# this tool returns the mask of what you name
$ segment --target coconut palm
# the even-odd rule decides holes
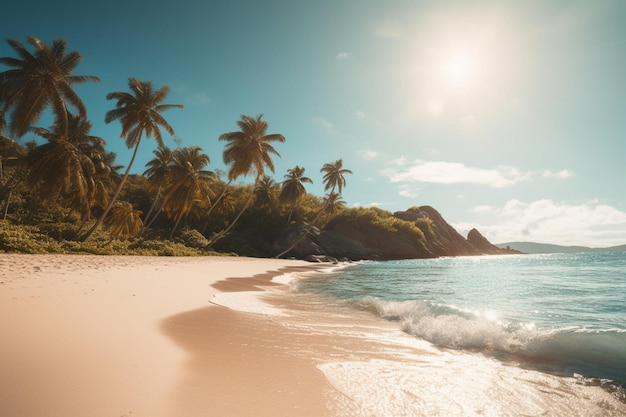
[[[254,192],[255,196],[255,203],[261,206],[265,206],[271,204],[274,198],[276,190],[277,185],[273,178],[267,175],[265,175],[258,179]]]
[[[332,192],[323,198],[323,207],[325,207],[324,211],[327,213],[332,214],[341,209],[345,207],[346,203],[342,198],[341,194],[336,192]]]
[[[120,137],[126,140],[126,144],[129,149],[134,147],[133,154],[124,174],[108,206],[97,221],[82,239],[85,240],[96,230],[106,217],[112,206],[117,199],[127,179],[136,156],[142,137],[154,138],[160,148],[164,146],[160,129],[162,128],[171,135],[174,135],[174,130],[160,113],[173,108],[184,108],[180,105],[162,104],[170,91],[166,85],[155,91],[151,81],[143,82],[131,77],[128,83],[129,88],[133,93],[121,92],[112,92],[107,95],[107,99],[116,101],[116,108],[107,112],[104,122],[109,123],[115,120],[119,120],[123,128]]]
[[[263,114],[253,118],[243,114],[237,124],[241,130],[222,134],[218,140],[228,142],[223,153],[224,163],[230,166],[228,173],[229,183],[241,176],[246,176],[253,172],[255,176],[255,185],[263,176],[267,167],[273,174],[274,170],[272,154],[281,157],[272,145],[272,142],[285,142],[285,137],[280,134],[266,134],[268,123],[262,119]],[[248,207],[254,196],[253,190],[246,203],[232,222],[222,231],[214,235],[211,239],[209,247],[228,233]]]
[[[295,166],[294,168],[288,169],[285,179],[282,183],[282,189],[279,197],[280,201],[291,205],[287,221],[287,223],[290,223],[292,214],[299,199],[306,194],[304,183],[308,183],[312,184],[314,182],[309,178],[304,176],[305,167]]]
[[[81,221],[84,222],[88,220],[95,190],[93,179],[95,168],[93,162],[74,145],[68,141],[59,139],[50,141],[37,147],[26,156],[25,161],[27,169],[26,184],[38,199],[38,203],[53,202],[59,202],[72,209],[79,211],[81,215]]]
[[[325,185],[325,190],[330,190],[328,196],[324,199],[324,203],[315,218],[308,227],[305,228],[303,233],[286,249],[274,257],[280,258],[290,251],[302,241],[309,233],[313,225],[316,225],[322,215],[327,209],[331,202],[341,198],[340,193],[342,189],[346,184],[345,174],[353,174],[350,170],[343,168],[342,158],[332,163],[325,163],[319,172],[324,172],[323,181]],[[334,192],[335,188],[339,189],[339,193]]]
[[[0,57],[0,62],[11,69],[0,73],[0,131],[6,127],[6,115],[10,110],[9,132],[18,137],[23,136],[33,124],[37,122],[45,110],[50,107],[62,135],[68,131],[68,104],[75,108],[79,116],[86,118],[86,106],[72,88],[72,85],[93,81],[100,81],[98,77],[72,75],[83,57],[77,51],[66,53],[67,40],[59,39],[52,41],[51,47],[36,38],[31,36],[26,41],[35,49],[34,53],[29,52],[20,42],[11,39],[7,41],[20,58]]]
[[[106,220],[105,224],[109,229],[112,238],[117,237],[134,237],[139,233],[142,223],[141,217],[142,211],[134,209],[131,203],[123,201],[116,201],[111,210],[111,215]]]
[[[336,187],[340,195],[342,190],[342,189],[346,184],[345,174],[352,174],[352,171],[343,168],[342,159],[339,159],[333,163],[329,163],[325,164],[320,171],[325,173],[323,179],[325,186],[325,191],[329,190],[331,195],[335,190]]]
[[[203,153],[201,148],[196,145],[175,150],[167,175],[167,185],[163,197],[165,202],[164,209],[166,213],[175,223],[169,236],[172,238],[182,219],[189,214],[199,215],[199,203],[204,201],[208,202],[212,193],[210,185],[216,178],[215,173],[203,169],[211,163],[209,157]]]

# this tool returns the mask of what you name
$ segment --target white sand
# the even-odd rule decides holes
[[[312,264],[300,261],[223,257],[191,258],[0,254],[0,417],[175,417],[228,415],[204,407],[208,391],[216,387],[197,385],[187,377],[191,359],[187,347],[179,341],[191,337],[205,337],[193,328],[193,320],[178,322],[172,331],[179,333],[177,342],[163,332],[164,320],[191,310],[206,311],[214,294],[220,291],[210,285],[229,277],[248,277],[289,267],[310,269]],[[229,334],[235,315],[240,326],[251,324],[227,309],[213,306],[207,309],[219,315],[206,320],[221,320],[208,344],[228,350],[224,343],[242,343],[217,340],[216,334]],[[224,367],[212,381],[228,381],[233,368],[224,356]],[[325,378],[316,374],[312,364],[309,373],[311,383],[323,386]],[[249,415],[271,415],[271,407],[266,413],[249,403]],[[322,404],[318,397],[310,404],[312,416]],[[213,390],[236,398],[235,387],[231,391]],[[231,407],[227,401],[221,405],[223,413]],[[213,361],[220,351],[206,353]],[[252,355],[245,367],[256,363]],[[225,282],[227,290],[237,279]],[[248,281],[244,290],[253,289]]]

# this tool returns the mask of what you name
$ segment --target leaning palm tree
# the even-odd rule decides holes
[[[288,169],[285,179],[282,183],[282,189],[279,197],[280,201],[291,205],[287,221],[288,225],[290,223],[292,214],[298,201],[299,201],[302,196],[306,194],[306,190],[303,183],[308,183],[312,184],[314,182],[309,178],[304,176],[305,167],[295,166],[294,168]]]
[[[285,137],[280,134],[266,134],[268,123],[262,119],[263,114],[254,118],[243,115],[237,123],[241,130],[222,134],[218,140],[228,142],[223,153],[223,159],[225,164],[230,166],[228,173],[229,183],[241,176],[246,176],[253,172],[255,176],[255,184],[264,176],[266,167],[274,174],[274,165],[271,155],[281,156],[273,147],[271,142],[285,142]],[[209,247],[228,233],[233,227],[248,207],[254,196],[252,191],[247,201],[233,221],[223,230],[215,234],[210,240]]]
[[[332,163],[324,164],[320,171],[324,173],[323,180],[325,186],[325,190],[330,190],[329,194],[324,200],[324,204],[314,219],[309,226],[305,228],[303,233],[286,249],[274,257],[276,258],[280,258],[297,246],[309,233],[312,228],[319,220],[322,215],[327,209],[329,204],[333,201],[341,198],[340,193],[342,189],[346,184],[345,174],[352,174],[352,171],[343,168],[342,158]],[[335,188],[339,189],[339,193],[334,192]]]
[[[18,137],[23,136],[32,125],[36,123],[47,108],[51,107],[60,134],[65,135],[68,130],[68,103],[77,110],[79,116],[86,119],[86,109],[83,102],[72,88],[73,84],[80,84],[90,81],[100,81],[98,77],[72,75],[82,58],[77,51],[66,53],[67,41],[60,39],[52,41],[51,47],[36,38],[31,36],[26,41],[35,49],[34,53],[29,52],[21,43],[15,40],[7,41],[20,58],[0,57],[0,63],[12,69],[0,73],[0,131],[6,127],[6,115],[10,110],[9,132]]]
[[[345,174],[352,174],[352,171],[343,168],[343,164],[342,159],[339,159],[333,163],[329,163],[325,164],[320,171],[325,173],[323,180],[325,184],[325,191],[329,190],[331,195],[335,190],[336,187],[340,195],[342,190],[342,189],[346,184]]]
[[[115,109],[108,111],[104,122],[109,123],[115,120],[120,120],[122,127],[121,138],[125,139],[128,149],[134,147],[133,154],[124,174],[107,207],[97,221],[82,239],[85,240],[97,229],[106,217],[119,195],[127,179],[136,156],[141,140],[144,135],[149,138],[153,137],[159,147],[164,147],[160,127],[173,136],[174,130],[160,113],[173,108],[184,108],[180,105],[162,104],[170,91],[166,85],[155,91],[151,81],[143,82],[131,77],[128,84],[132,94],[125,92],[112,92],[107,95],[107,99],[117,100]]]
[[[192,213],[198,215],[199,211],[199,203],[204,201],[208,203],[212,192],[210,186],[216,178],[215,173],[203,169],[211,163],[209,157],[203,153],[201,148],[197,146],[193,146],[174,150],[172,161],[167,174],[167,183],[163,198],[165,202],[164,209],[167,215],[175,222],[169,237],[172,238],[182,219]]]

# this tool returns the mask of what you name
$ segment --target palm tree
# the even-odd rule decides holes
[[[343,168],[342,158],[332,163],[325,163],[319,172],[324,172],[323,181],[325,185],[325,190],[330,190],[329,194],[324,200],[324,204],[314,219],[309,226],[305,228],[304,232],[285,250],[274,257],[279,258],[286,254],[299,244],[310,231],[313,225],[317,223],[322,215],[327,209],[330,203],[333,201],[341,198],[340,193],[342,189],[346,184],[345,174],[352,174],[352,171]],[[339,193],[334,192],[335,188],[339,189]],[[335,196],[332,194],[338,194]]]
[[[66,123],[57,122],[49,129],[37,127],[29,129],[49,142],[34,148],[27,156],[25,160],[28,171],[26,182],[41,202],[56,201],[64,203],[68,208],[78,210],[81,214],[81,222],[86,222],[89,218],[91,208],[97,196],[95,179],[97,170],[96,163],[99,167],[103,159],[105,142],[102,138],[90,135],[91,123],[80,116],[74,115],[68,113]]]
[[[264,176],[266,167],[274,174],[274,166],[271,154],[281,157],[271,143],[275,142],[285,142],[285,137],[280,134],[266,134],[268,123],[262,119],[263,114],[254,118],[243,115],[237,123],[241,130],[222,134],[218,140],[228,142],[223,153],[224,164],[231,166],[228,172],[229,183],[242,175],[245,177],[251,173],[255,174],[255,184]],[[209,247],[228,233],[236,223],[247,208],[254,197],[254,192],[251,192],[247,202],[227,228],[213,236],[210,241]]]
[[[343,168],[342,159],[339,159],[333,163],[328,163],[324,165],[320,171],[325,173],[323,180],[325,184],[325,191],[330,190],[331,195],[337,187],[338,193],[341,194],[342,189],[346,184],[345,174],[352,174],[352,171]]]
[[[304,176],[305,168],[296,166],[288,170],[285,176],[286,180],[282,184],[281,192],[279,197],[280,201],[291,205],[287,221],[288,225],[290,223],[292,214],[296,204],[302,196],[306,194],[306,191],[303,183],[314,183],[310,178]]]
[[[152,204],[146,216],[145,215],[144,227],[149,227],[159,214],[165,201],[163,201],[160,209],[150,218],[157,204],[161,200],[161,193],[167,177],[173,157],[173,152],[167,147],[161,147],[152,152],[156,156],[145,165],[149,168],[142,175],[147,176],[149,183],[149,187],[148,192],[153,193],[155,196]]]
[[[126,144],[129,149],[134,147],[133,154],[124,174],[108,206],[97,221],[82,239],[85,240],[96,230],[106,217],[118,197],[129,174],[143,136],[154,138],[159,147],[164,147],[160,127],[173,136],[174,130],[160,113],[173,108],[184,108],[180,105],[162,104],[169,92],[169,88],[165,85],[158,90],[153,90],[151,81],[143,82],[131,77],[128,82],[129,88],[133,94],[125,92],[112,92],[107,95],[108,100],[117,100],[115,109],[108,111],[104,122],[109,123],[115,120],[120,120],[122,127],[122,132],[120,137],[126,140]]]
[[[277,185],[273,178],[267,175],[265,175],[258,180],[254,191],[255,197],[255,203],[260,206],[264,206],[268,205],[273,201]]]
[[[334,192],[330,192],[323,200],[323,206],[326,213],[332,214],[341,209],[345,207],[346,203],[342,198],[341,194]]]
[[[211,193],[210,185],[216,178],[214,173],[203,169],[211,163],[209,157],[203,153],[201,148],[197,146],[181,148],[174,151],[171,165],[167,175],[167,184],[164,197],[165,204],[164,209],[168,217],[172,218],[175,222],[169,237],[172,238],[182,219],[191,213],[198,215],[198,202],[209,201]]]
[[[140,231],[142,223],[141,217],[142,211],[134,209],[131,203],[123,201],[116,201],[111,210],[111,216],[106,219],[105,225],[109,228],[112,239],[115,237],[127,237],[125,238],[136,236]]]
[[[26,149],[7,136],[0,134],[0,184],[2,187],[2,200],[0,206],[2,209],[2,220],[6,220],[11,199],[14,190],[20,182],[23,172],[23,168],[20,162],[26,153]],[[15,166],[12,176],[5,181],[5,169],[7,165],[11,165]]]
[[[36,123],[47,108],[51,107],[53,113],[61,135],[67,134],[68,128],[68,103],[76,109],[80,117],[86,118],[86,106],[72,88],[73,84],[80,84],[90,81],[100,81],[98,77],[72,75],[82,58],[79,52],[66,52],[67,41],[60,39],[52,41],[51,47],[36,38],[31,36],[26,40],[35,50],[34,54],[30,52],[19,42],[11,39],[7,41],[20,58],[5,57],[0,59],[0,63],[12,68],[0,74],[0,131],[6,127],[6,114],[10,110],[9,132],[18,137],[23,136],[32,125]]]

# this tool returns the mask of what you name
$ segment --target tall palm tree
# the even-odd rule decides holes
[[[325,173],[323,179],[325,186],[325,191],[330,189],[330,193],[334,192],[336,187],[338,189],[338,193],[341,194],[342,189],[346,184],[345,174],[352,174],[352,171],[343,168],[343,164],[342,159],[338,159],[333,163],[328,163],[323,166],[320,171]]]
[[[120,120],[122,127],[122,132],[120,137],[126,140],[126,144],[129,149],[134,147],[133,154],[124,174],[108,206],[97,221],[82,239],[85,240],[97,229],[106,217],[119,195],[127,179],[136,156],[141,140],[144,135],[149,138],[153,137],[159,147],[164,147],[160,129],[162,128],[173,137],[174,130],[160,113],[173,108],[184,108],[180,105],[162,104],[170,91],[166,85],[155,91],[151,81],[143,82],[131,77],[128,84],[132,94],[125,92],[112,92],[107,95],[108,100],[117,100],[115,109],[108,111],[104,122],[109,123],[115,120]]]
[[[72,88],[73,84],[80,84],[90,81],[100,81],[98,77],[72,75],[83,57],[76,51],[66,53],[67,41],[61,39],[53,40],[50,47],[35,37],[29,36],[26,41],[35,49],[34,53],[29,52],[20,42],[10,39],[6,41],[14,50],[20,58],[4,57],[0,59],[0,63],[12,69],[0,73],[0,131],[6,127],[6,114],[10,111],[9,132],[18,137],[23,136],[32,125],[36,123],[47,108],[51,108],[61,134],[66,134],[68,130],[68,103],[76,109],[79,116],[86,119],[86,106]]]
[[[324,172],[323,181],[325,185],[325,190],[330,190],[328,196],[324,199],[324,203],[315,218],[308,227],[305,228],[303,233],[286,249],[274,257],[276,258],[280,258],[290,251],[302,241],[309,233],[313,225],[317,223],[322,215],[327,209],[329,204],[333,201],[341,198],[340,193],[342,189],[346,184],[345,174],[353,174],[350,170],[343,168],[342,158],[332,163],[325,163],[319,172]],[[339,193],[334,192],[335,188],[339,189]]]
[[[266,167],[274,174],[274,166],[271,154],[281,157],[272,145],[272,142],[285,142],[285,137],[281,134],[266,134],[268,123],[262,119],[262,114],[254,118],[243,114],[237,124],[241,130],[222,134],[218,140],[228,142],[223,153],[224,163],[230,166],[228,173],[229,182],[234,180],[241,176],[247,176],[252,172],[255,176],[255,184],[264,176]],[[210,246],[227,234],[233,227],[248,207],[254,196],[254,192],[251,192],[247,202],[235,218],[226,228],[212,237],[208,246]]]
[[[201,148],[196,145],[175,150],[167,177],[167,184],[164,197],[165,204],[164,209],[168,217],[172,218],[175,222],[169,237],[172,238],[182,219],[191,213],[198,215],[198,203],[209,200],[212,193],[210,185],[216,178],[215,173],[203,169],[211,163],[209,157],[203,153]]]
[[[314,183],[310,178],[304,176],[305,167],[295,166],[294,168],[288,169],[285,179],[282,183],[282,189],[279,197],[280,201],[291,205],[287,221],[287,223],[290,223],[292,214],[296,204],[302,196],[306,194],[306,190],[303,183]]]

